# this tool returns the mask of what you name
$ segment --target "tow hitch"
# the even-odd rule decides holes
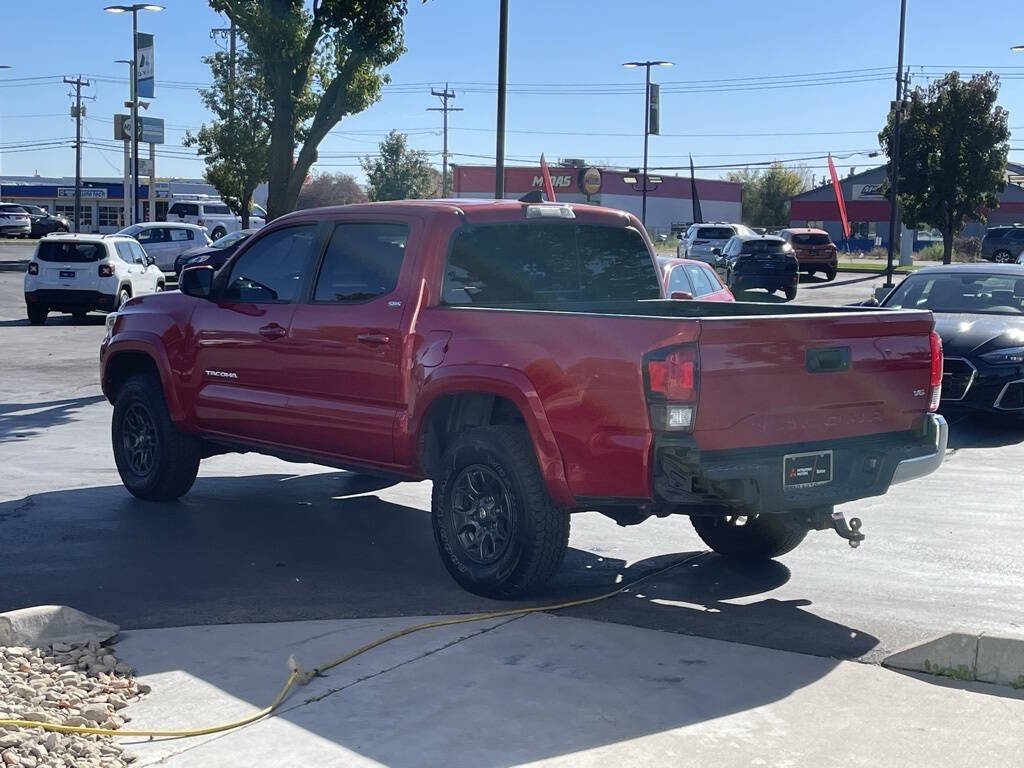
[[[857,548],[866,537],[860,530],[862,523],[860,519],[856,517],[851,518],[848,525],[842,512],[833,510],[831,514],[832,526],[838,535],[847,540],[851,548]]]
[[[851,548],[857,548],[866,536],[860,532],[863,523],[859,518],[853,517],[847,522],[842,512],[830,507],[820,507],[811,510],[807,517],[807,521],[812,530],[826,530],[831,528],[841,537],[847,540]]]

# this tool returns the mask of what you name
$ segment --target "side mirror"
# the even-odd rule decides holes
[[[180,291],[184,294],[198,298],[206,299],[210,298],[213,286],[214,269],[209,266],[197,266],[193,267],[186,267],[181,273],[179,284]]]
[[[718,257],[722,255],[721,249],[716,247],[711,249],[711,254],[714,256]]]
[[[682,291],[672,291],[670,295],[670,299],[675,300],[691,300],[694,298],[692,294],[688,292]]]

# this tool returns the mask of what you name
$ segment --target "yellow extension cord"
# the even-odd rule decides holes
[[[0,719],[0,726],[27,728],[37,728],[64,733],[91,734],[122,737],[174,738],[206,735],[230,730],[244,726],[270,714],[281,705],[288,693],[296,683],[305,684],[315,676],[395,639],[427,629],[506,617],[558,610],[598,602],[615,596],[652,578],[666,573],[699,557],[703,552],[682,559],[671,565],[659,569],[604,594],[550,605],[469,614],[430,621],[407,627],[365,644],[307,672],[293,667],[282,689],[268,706],[246,717],[225,723],[202,728],[179,730],[135,730],[63,725],[16,719]]]

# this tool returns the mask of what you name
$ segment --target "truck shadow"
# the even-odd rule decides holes
[[[1004,415],[950,411],[943,410],[943,414],[949,422],[949,430],[948,449],[956,450],[995,448],[1018,444],[1024,441],[1024,419],[1008,418]]]
[[[279,716],[341,746],[386,764],[504,765],[562,755],[718,718],[777,701],[829,674],[841,658],[860,656],[879,642],[872,636],[813,614],[806,600],[777,600],[762,596],[789,581],[790,573],[780,562],[738,567],[713,554],[673,553],[631,564],[573,547],[551,588],[527,602],[534,606],[602,592],[692,555],[697,557],[625,594],[588,606],[558,612],[556,616],[605,622],[552,622],[540,614],[453,646],[451,652],[436,653],[446,644],[428,632],[400,644],[420,660],[384,677],[412,678],[403,685],[363,683],[323,703],[317,718],[304,706],[287,709]],[[417,622],[390,618],[506,609],[523,603],[497,602],[465,593],[453,583],[437,557],[427,511],[376,496],[389,482],[339,471],[305,476],[202,477],[185,500],[170,504],[144,504],[116,486],[50,492],[0,504],[0,610],[49,603],[66,604],[118,623],[125,629],[324,619],[378,619],[371,626],[394,628]],[[311,642],[321,630],[332,637],[301,651],[311,665],[366,641],[349,634],[351,625],[287,625],[164,632],[126,639],[127,660],[141,665],[140,674],[183,673],[232,698],[262,708],[280,685],[278,672],[303,626]],[[444,739],[459,731],[460,718],[486,712],[491,743],[516,743],[515,750],[481,753],[482,744],[468,747]],[[305,688],[296,701],[342,683],[353,673],[343,667]],[[820,654],[815,657],[770,657],[735,642]],[[515,638],[514,649],[497,659],[476,642],[501,643],[501,637]],[[425,718],[430,720],[432,752],[412,748]],[[381,648],[357,664],[361,677],[390,656]],[[360,713],[381,708],[393,714],[371,727]],[[594,699],[589,693],[612,685],[618,703]],[[624,625],[666,630],[674,634],[644,633]],[[159,653],[139,649],[166,637]],[[260,651],[238,646],[239,637],[259,644]],[[528,710],[529,740],[522,737],[524,709]],[[578,688],[580,698],[571,707],[565,697]],[[479,631],[460,626],[458,638]],[[495,695],[506,684],[518,693]],[[733,640],[723,646],[702,638]],[[401,501],[402,486],[388,495]],[[615,711],[611,721],[595,711]],[[677,634],[702,636],[685,642]],[[443,761],[444,750],[459,756]]]

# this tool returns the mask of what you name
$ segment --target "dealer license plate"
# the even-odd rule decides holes
[[[62,279],[74,279],[76,274],[74,270],[61,270],[58,276]]]
[[[808,487],[826,484],[831,482],[833,477],[833,454],[831,450],[784,455],[783,460],[783,486],[787,488]]]

